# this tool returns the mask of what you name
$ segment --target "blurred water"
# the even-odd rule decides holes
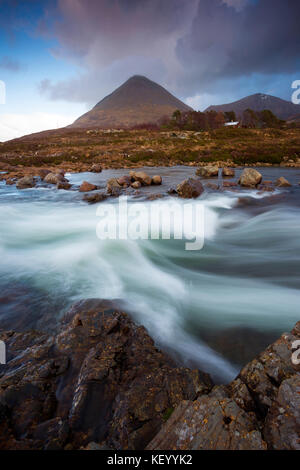
[[[185,240],[99,240],[96,236],[96,206],[90,206],[83,202],[79,193],[42,188],[20,191],[0,183],[0,328],[20,329],[33,327],[47,329],[55,328],[58,319],[73,301],[83,298],[93,297],[111,299],[122,299],[127,305],[136,321],[144,325],[159,344],[189,365],[194,365],[211,373],[216,380],[228,381],[235,375],[240,367],[282,332],[290,329],[299,318],[300,258],[300,192],[298,188],[290,192],[283,191],[278,200],[268,194],[259,197],[255,191],[213,193],[200,196],[205,208],[205,245],[201,251],[185,251]],[[164,169],[172,181],[177,178],[181,180],[194,169]],[[84,179],[105,178],[101,175],[71,175],[71,181],[78,184]],[[274,168],[266,170],[266,179],[273,177]],[[241,204],[241,196],[247,204]],[[118,203],[117,199],[108,202]]]

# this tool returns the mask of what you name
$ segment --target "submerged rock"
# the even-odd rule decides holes
[[[256,170],[252,168],[248,168],[244,169],[240,177],[239,181],[239,185],[252,188],[257,186],[261,183],[262,179],[262,177],[261,173]]]
[[[194,178],[185,179],[182,183],[178,184],[177,189],[178,196],[182,198],[196,198],[202,194],[204,190],[203,186],[200,180]]]
[[[83,198],[83,200],[91,204],[99,202],[101,202],[107,198],[107,195],[103,192],[99,192],[95,193],[95,192],[91,194],[85,194]]]

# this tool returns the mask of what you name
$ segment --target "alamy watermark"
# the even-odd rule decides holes
[[[0,341],[0,365],[5,365],[6,363],[6,346],[4,342],[5,341]]]
[[[0,80],[0,104],[5,104],[6,102],[6,86],[4,81]]]
[[[300,104],[300,80],[296,80],[292,83],[291,87],[292,89],[296,89],[295,90],[292,95],[292,99],[291,99],[293,104]]]
[[[101,218],[97,225],[96,232],[99,239],[122,240],[126,239],[135,240],[159,239],[168,240],[172,238],[176,240],[189,240],[185,244],[185,249],[189,251],[194,250],[201,250],[204,245],[204,205],[199,202],[180,203],[174,202],[154,202],[146,204],[136,202],[128,204],[128,198],[126,196],[119,198],[118,204],[101,204],[97,209],[96,215]]]

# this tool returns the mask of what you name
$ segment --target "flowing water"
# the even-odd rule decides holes
[[[99,218],[96,214],[97,205],[87,205],[78,191],[59,191],[45,186],[19,191],[14,187],[0,183],[0,328],[21,329],[28,328],[55,329],[58,320],[74,300],[91,297],[123,300],[137,322],[144,325],[160,346],[167,350],[182,363],[200,368],[212,374],[216,381],[230,381],[241,367],[284,331],[290,330],[299,319],[300,257],[300,187],[258,195],[256,191],[205,193],[200,199],[205,208],[205,245],[200,251],[185,251],[185,240],[99,240],[96,235],[96,228]],[[160,173],[164,179],[164,187],[146,188],[141,191],[161,192],[194,173],[194,169],[186,167],[147,169],[150,174]],[[126,172],[113,170],[96,174],[66,175],[75,186],[86,180],[102,185],[109,178]],[[266,180],[284,175],[293,183],[300,181],[300,174],[297,170],[266,168],[261,170]],[[106,202],[118,204],[117,198]],[[131,199],[128,204],[136,204],[137,200]],[[146,201],[147,205],[159,203]]]

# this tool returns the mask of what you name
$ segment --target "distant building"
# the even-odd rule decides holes
[[[232,122],[228,122],[223,125],[226,127],[239,127],[239,123],[240,125],[239,121],[230,121]]]

